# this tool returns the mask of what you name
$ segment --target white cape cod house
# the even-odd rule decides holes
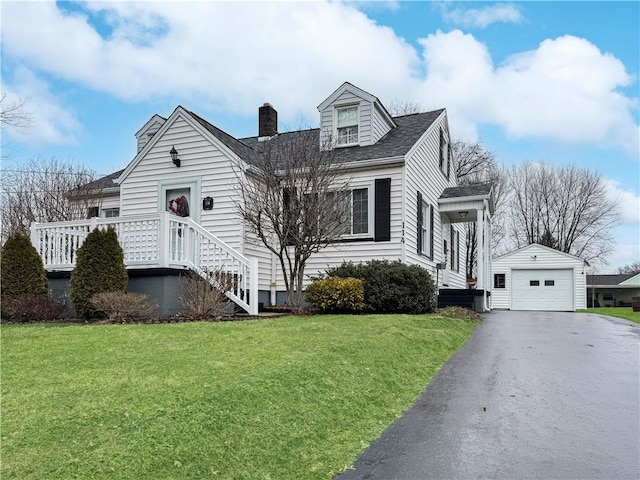
[[[268,103],[260,108],[258,136],[236,139],[180,105],[166,119],[156,114],[136,133],[138,152],[125,169],[98,180],[102,189],[86,220],[32,225],[32,240],[57,288],[64,289],[75,262],[75,251],[92,228],[112,225],[118,232],[130,278],[129,290],[150,294],[159,304],[163,315],[179,311],[177,276],[187,268],[200,272],[215,268],[231,273],[237,281],[227,296],[248,312],[255,315],[260,307],[284,302],[285,290],[279,264],[268,250],[251,238],[235,206],[246,166],[252,165],[258,143],[296,133],[277,133],[277,113]],[[392,117],[378,98],[349,83],[344,83],[319,105],[320,132],[328,132],[336,139],[334,148],[353,189],[351,199],[359,211],[358,229],[310,258],[305,273],[310,277],[346,260],[356,262],[378,259],[398,260],[428,268],[441,289],[466,289],[464,224],[471,221],[478,223],[478,277],[476,287],[481,295],[481,310],[488,310],[491,273],[490,222],[493,209],[491,185],[458,187],[451,168],[450,138],[446,109]]]

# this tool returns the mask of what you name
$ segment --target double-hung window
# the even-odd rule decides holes
[[[369,188],[357,188],[352,191],[352,217],[351,234],[356,235],[369,233]]]
[[[357,144],[359,140],[358,135],[358,107],[356,106],[340,107],[336,109],[337,145],[348,145]]]
[[[337,219],[340,223],[334,233],[344,237],[357,236],[366,236],[370,234],[370,226],[372,222],[370,218],[371,211],[370,206],[369,191],[369,187],[361,187],[350,190],[328,192],[324,194],[325,204],[327,207],[324,214],[328,215],[328,218],[317,218],[318,226],[318,231],[322,230],[321,225],[322,222],[335,222]],[[311,202],[311,195],[308,195],[305,203]],[[312,214],[318,214],[317,209],[311,208]]]
[[[431,257],[431,243],[430,224],[429,220],[431,215],[430,214],[430,207],[428,203],[422,201],[421,211],[422,209],[422,219],[423,219],[421,227],[422,232],[421,239],[421,254]]]

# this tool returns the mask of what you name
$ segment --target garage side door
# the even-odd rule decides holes
[[[574,311],[574,302],[573,269],[558,269],[556,270],[512,270],[511,301],[511,310],[517,310],[569,311]]]

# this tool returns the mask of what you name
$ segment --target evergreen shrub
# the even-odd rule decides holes
[[[39,295],[48,293],[48,282],[42,260],[27,235],[18,233],[10,236],[2,247],[0,264],[2,295],[2,300],[19,295]]]
[[[314,307],[323,312],[356,312],[361,311],[365,308],[363,282],[361,279],[353,278],[330,277],[313,281],[307,288],[305,292],[305,300]]]
[[[341,265],[327,270],[326,274],[330,276],[359,278],[363,280],[365,309],[369,311],[379,313],[409,313],[414,314],[435,312],[436,303],[436,289],[430,273],[425,269],[416,265],[406,265],[399,261],[372,260],[365,263],[355,264],[351,262],[345,262]]]
[[[76,265],[71,275],[70,294],[73,305],[79,318],[87,319],[100,318],[105,315],[92,305],[91,300],[95,294],[103,292],[126,292],[128,276],[124,262],[124,256],[123,251],[118,242],[117,235],[114,229],[110,227],[106,230],[94,229],[87,237],[81,247],[77,250]]]

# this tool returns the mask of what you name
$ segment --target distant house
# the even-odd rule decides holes
[[[492,309],[557,311],[573,311],[586,308],[585,284],[585,268],[589,265],[585,261],[572,255],[537,244],[532,244],[496,258],[492,261],[493,282],[492,291]]]
[[[586,287],[587,307],[607,307],[630,306],[632,297],[640,297],[640,272],[633,274],[590,275],[587,275],[587,286]]]
[[[124,250],[130,280],[129,289],[150,294],[159,302],[163,315],[177,312],[177,276],[187,268],[202,273],[209,269],[220,269],[232,274],[237,281],[227,296],[248,312],[256,313],[260,305],[274,305],[284,302],[285,290],[280,265],[267,249],[252,239],[237,211],[238,189],[246,168],[260,169],[255,150],[264,142],[276,142],[297,132],[279,133],[276,110],[267,103],[258,110],[258,135],[247,138],[235,138],[191,111],[179,106],[166,118],[154,114],[136,134],[138,152],[125,169],[97,181],[102,190],[84,221],[32,225],[32,240],[52,276],[59,276],[57,288],[64,289],[65,275],[74,267],[75,251],[92,228],[114,226]],[[306,272],[310,277],[348,259],[357,262],[375,259],[397,260],[427,268],[442,288],[465,289],[465,221],[478,223],[478,287],[482,292],[481,308],[487,310],[490,285],[490,223],[493,212],[493,189],[487,184],[471,187],[458,187],[451,167],[452,150],[446,109],[392,117],[378,98],[346,81],[318,106],[320,128],[315,130],[319,139],[326,132],[335,139],[333,147],[352,189],[350,200],[353,217],[342,239],[310,258]]]

